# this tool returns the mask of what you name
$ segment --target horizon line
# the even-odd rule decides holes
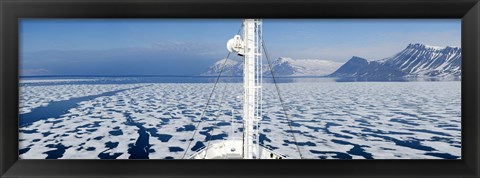
[[[133,77],[184,77],[188,78],[188,77],[209,78],[215,78],[220,76],[217,75],[210,76],[204,75],[39,75],[35,76],[19,76],[19,78],[40,78],[44,77],[44,78],[65,77],[115,77],[126,77],[124,78]],[[325,75],[321,76],[275,76],[275,78],[332,78]],[[227,77],[236,78],[241,78],[244,76],[221,76],[219,77],[222,78],[229,78]],[[274,77],[268,76],[262,76],[265,78],[272,78]]]

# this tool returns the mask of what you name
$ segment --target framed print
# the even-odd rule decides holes
[[[210,176],[232,177],[255,176],[304,177],[308,176],[329,177],[374,176],[387,177],[478,177],[478,88],[479,2],[474,0],[456,1],[443,0],[415,2],[407,0],[401,1],[235,1],[172,2],[168,1],[7,1],[1,3],[2,41],[0,93],[1,175],[5,177],[39,177],[66,176],[187,177]]]

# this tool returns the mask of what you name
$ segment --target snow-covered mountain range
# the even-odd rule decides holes
[[[286,57],[281,57],[276,60],[272,61],[272,65],[275,76],[324,76],[329,74],[333,72],[340,67],[342,63],[332,61],[313,59],[294,59]],[[243,62],[238,60],[228,59],[223,72],[222,71],[222,76],[243,76]],[[220,72],[225,61],[225,58],[216,62],[210,67],[201,75],[209,76],[216,75]],[[269,68],[266,63],[263,66],[263,71],[265,76],[269,76],[270,72]]]
[[[342,63],[327,60],[309,59],[294,59],[286,57],[282,57],[272,62],[273,69],[276,76],[322,76],[344,78],[358,78],[368,80],[379,80],[405,78],[457,78],[461,76],[461,48],[457,47],[443,47],[431,46],[417,43],[415,44],[410,44],[402,51],[390,57],[384,59],[371,61],[360,57],[355,56],[342,65]],[[222,76],[242,76],[243,70],[243,61],[228,59],[224,70]],[[225,61],[224,59],[218,61],[206,70],[202,75],[209,76],[218,75]],[[268,66],[265,63],[263,66],[264,75],[269,77],[270,73]]]
[[[461,48],[457,47],[442,47],[432,46],[416,43],[418,44],[410,44],[403,50],[395,55],[381,60],[371,61],[358,57],[354,56],[337,70],[328,76],[332,77],[349,78],[378,79],[407,78],[429,78],[433,77],[438,78],[456,78],[461,76]]]

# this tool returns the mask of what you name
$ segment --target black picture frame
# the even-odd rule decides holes
[[[235,0],[111,0],[0,0],[1,37],[0,66],[0,177],[147,177],[244,177],[248,176],[265,177],[478,177],[480,169],[479,149],[480,137],[479,83],[480,35],[480,4],[478,0],[296,0]],[[457,160],[19,160],[18,155],[18,43],[18,18],[252,18],[254,17],[265,18],[380,18],[384,19],[413,18],[457,18],[462,20],[462,57],[462,160]]]

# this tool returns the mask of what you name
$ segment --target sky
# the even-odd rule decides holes
[[[215,62],[226,57],[228,52],[225,46],[226,42],[238,32],[242,23],[242,19],[20,19],[20,67],[22,76],[55,75],[198,75]],[[436,46],[461,46],[461,23],[460,19],[347,19],[263,19],[263,37],[270,56],[274,59],[281,57],[289,57],[295,59],[318,59],[345,62],[353,56],[357,56],[372,60],[379,60],[393,55],[401,51],[410,43],[419,43]]]

